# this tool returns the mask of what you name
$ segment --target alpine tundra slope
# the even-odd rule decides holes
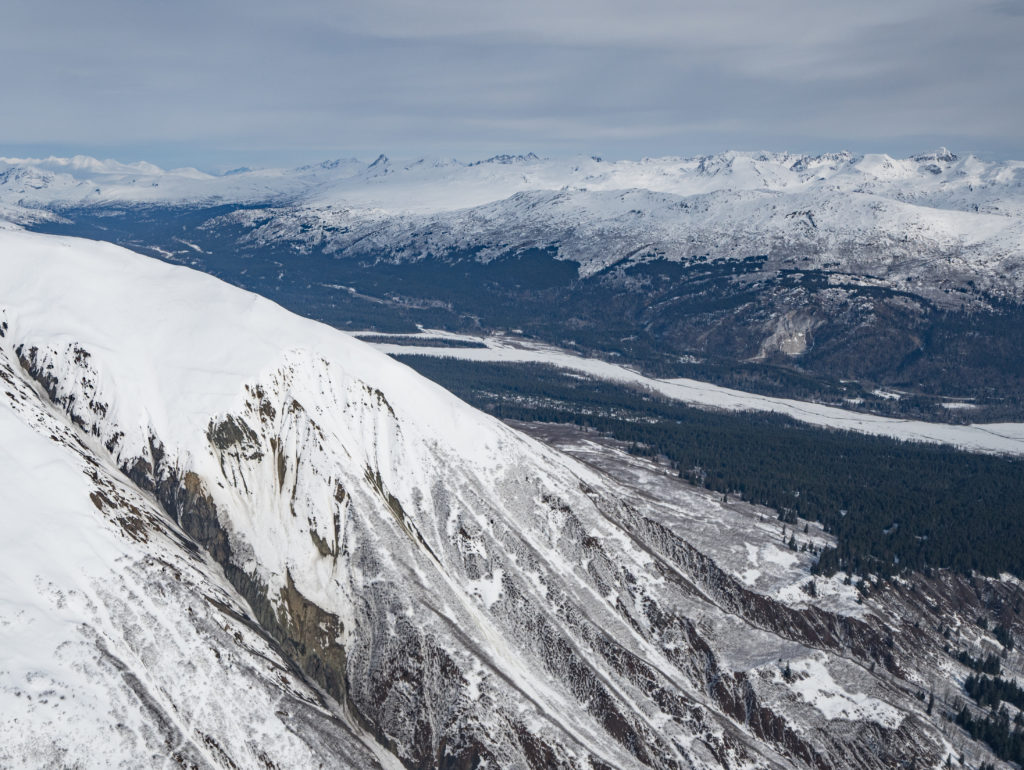
[[[1004,674],[1021,674],[1021,585],[1015,578],[981,579],[936,572],[856,589],[838,575],[807,587],[811,552],[789,550],[763,514],[693,494],[677,494],[569,457],[467,406],[369,345],[208,276],[100,243],[6,229],[0,231],[0,489],[5,565],[0,583],[0,764],[33,767],[137,766],[171,761],[187,767],[632,768],[892,768],[993,760],[987,748],[951,722],[968,669],[955,652],[1001,653]],[[817,528],[803,537],[817,548],[829,541]]]

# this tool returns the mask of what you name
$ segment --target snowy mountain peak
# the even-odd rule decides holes
[[[514,155],[508,154],[499,154],[486,159],[472,162],[467,165],[474,166],[486,164],[508,165],[530,163],[541,160],[535,153],[530,152],[526,154],[518,154]]]
[[[1007,197],[1019,208],[1019,187],[1005,184],[1016,177],[1021,164],[982,162],[972,157],[961,158],[944,149],[901,160],[885,155],[856,156],[846,152],[811,155],[733,151],[695,158],[649,158],[642,161],[613,161],[584,158],[543,160],[534,154],[498,156],[466,164],[451,160],[395,164],[384,154],[364,166],[357,160],[335,160],[294,169],[239,170],[216,177],[191,169],[163,170],[153,164],[100,161],[88,157],[35,159],[0,158],[0,170],[55,174],[46,190],[21,199],[9,183],[0,183],[0,202],[11,204],[23,200],[37,205],[110,202],[196,202],[205,200],[238,201],[290,199],[316,206],[325,202],[400,210],[415,198],[419,207],[434,205],[435,210],[491,203],[520,190],[559,189],[583,185],[592,190],[641,189],[686,196],[724,190],[764,190],[780,192],[819,189],[823,191],[865,192],[888,199],[913,200],[948,208],[964,208],[971,198]],[[946,169],[957,172],[960,188],[943,187]],[[930,167],[944,169],[943,179],[935,179]]]
[[[920,162],[938,162],[949,163],[959,160],[958,156],[950,151],[945,147],[940,147],[937,151],[924,153],[914,156],[914,160]]]

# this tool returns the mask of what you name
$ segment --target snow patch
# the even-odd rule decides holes
[[[868,720],[889,729],[896,729],[904,717],[897,709],[882,701],[862,693],[848,691],[835,682],[822,657],[813,657],[790,662],[791,680],[787,685],[806,702],[817,709],[829,720]]]

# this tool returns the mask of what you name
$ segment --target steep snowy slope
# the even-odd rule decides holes
[[[911,762],[936,767],[953,746],[916,696],[941,669],[941,637],[894,626],[884,607],[861,607],[833,580],[819,605],[801,593],[761,594],[687,541],[686,528],[707,517],[686,515],[485,416],[363,343],[200,274],[102,244],[0,230],[0,366],[6,386],[2,406],[4,525],[24,546],[2,591],[3,645],[18,653],[0,675],[3,741],[14,761],[45,763],[30,748],[43,735],[57,757],[84,757],[114,730],[122,730],[111,759],[182,753],[197,764],[255,766],[264,753],[278,767],[313,764],[364,766],[393,757],[408,767],[889,767]],[[767,528],[751,527],[752,546],[769,555]],[[196,677],[214,682],[197,701],[186,697]],[[41,529],[25,523],[26,510],[39,510]],[[119,706],[107,713],[90,705],[108,698]],[[56,716],[44,708],[67,689]]]

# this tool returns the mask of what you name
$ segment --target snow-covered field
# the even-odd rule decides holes
[[[690,379],[659,379],[646,376],[625,366],[602,360],[584,357],[540,343],[503,336],[475,337],[426,330],[423,336],[459,338],[486,343],[487,348],[432,347],[374,342],[374,347],[389,354],[421,355],[487,362],[528,362],[543,363],[605,380],[646,388],[665,397],[692,405],[734,411],[760,411],[780,413],[806,423],[872,435],[886,436],[904,440],[946,444],[970,451],[1024,455],[1024,423],[1001,423],[958,425],[899,419],[862,413],[814,403],[748,393]],[[417,335],[408,335],[412,343]]]

